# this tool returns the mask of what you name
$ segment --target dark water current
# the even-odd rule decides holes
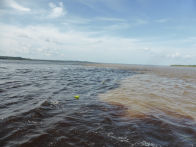
[[[110,147],[117,146],[122,147],[126,146],[137,147],[160,147],[164,146],[173,147],[193,147],[196,143],[194,139],[196,132],[193,127],[196,126],[194,122],[188,123],[184,122],[188,127],[182,132],[178,131],[179,124],[162,122],[162,120],[152,116],[132,119],[125,116],[127,108],[122,105],[113,105],[99,100],[98,95],[119,87],[119,81],[129,76],[136,74],[134,71],[118,69],[91,67],[83,66],[78,63],[62,62],[25,61],[12,61],[0,60],[0,146],[48,147],[49,146],[54,147],[85,146]],[[179,136],[191,135],[193,139],[184,141]],[[81,95],[78,100],[73,97],[76,95]],[[177,136],[173,134],[179,133]]]

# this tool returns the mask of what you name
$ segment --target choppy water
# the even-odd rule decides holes
[[[194,80],[191,76],[183,78],[174,76],[172,77],[149,74],[138,74],[135,69],[123,68],[110,68],[93,66],[85,66],[78,63],[62,62],[20,61],[12,61],[0,60],[0,146],[33,146],[37,147],[46,146],[114,146],[149,147],[174,146],[191,147],[196,146],[196,96],[196,84]],[[78,100],[73,97],[76,95],[81,95]]]

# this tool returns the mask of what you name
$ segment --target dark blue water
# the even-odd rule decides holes
[[[119,80],[125,77],[134,74],[130,71],[124,70],[118,70],[103,68],[99,68],[83,66],[78,63],[54,62],[32,61],[11,61],[1,60],[0,63],[0,120],[0,142],[1,146],[26,146],[71,146],[80,145],[88,146],[108,144],[113,145],[112,137],[107,142],[103,141],[108,134],[107,129],[103,130],[105,125],[111,125],[110,111],[116,115],[119,114],[111,110],[115,109],[120,112],[124,110],[118,108],[121,106],[111,106],[99,101],[97,95],[111,89],[118,87]],[[73,97],[77,95],[81,96],[78,100]],[[122,142],[117,139],[113,139],[120,143]],[[104,131],[101,133],[97,130]]]

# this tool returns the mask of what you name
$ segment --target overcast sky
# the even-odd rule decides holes
[[[0,0],[0,55],[11,56],[18,56],[30,58],[41,59],[75,60],[116,63],[169,65],[170,64],[196,64],[196,0]]]

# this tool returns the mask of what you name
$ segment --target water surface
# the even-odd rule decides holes
[[[196,145],[196,100],[195,96],[196,84],[194,74],[195,70],[189,67],[189,70],[178,68],[149,67],[122,65],[98,65],[92,64],[87,66],[77,62],[22,61],[14,61],[0,60],[0,139],[0,146],[84,146],[120,146],[143,147],[181,146],[192,147]],[[75,95],[80,95],[79,101],[74,98]]]

